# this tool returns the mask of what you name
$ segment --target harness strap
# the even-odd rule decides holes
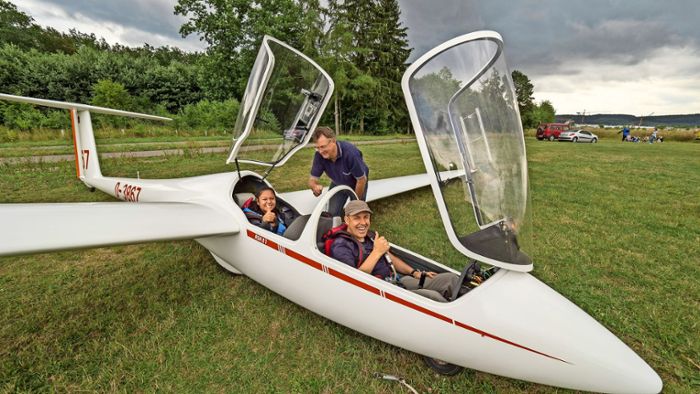
[[[397,270],[396,270],[390,255],[391,254],[387,253],[384,256],[389,264],[390,268],[392,272],[392,281],[398,284],[399,283],[399,278]]]
[[[358,259],[356,263],[356,268],[359,268],[364,260],[364,255],[363,248],[360,242],[351,235],[340,226],[340,227],[329,230],[323,237],[325,241],[331,241],[331,243],[325,246],[326,252],[330,256],[330,245],[339,237],[345,238],[354,242],[358,248]]]
[[[254,197],[250,197],[243,203],[241,207],[244,209],[246,208],[250,208],[254,201]]]
[[[347,226],[343,224],[326,232],[322,237],[326,242],[331,241],[331,244],[326,243],[324,247],[326,254],[330,255],[330,246],[339,236],[353,241],[358,249],[358,259],[356,263],[356,268],[359,268],[365,260],[364,254],[364,250],[362,243],[345,230]],[[385,257],[393,274],[393,279],[397,281],[398,276],[395,268],[388,253],[385,256]],[[370,230],[367,234],[367,237],[373,242],[376,233]],[[380,275],[373,275],[380,279],[386,279]]]
[[[418,286],[419,289],[422,289],[427,275],[425,271],[422,271],[421,274]]]

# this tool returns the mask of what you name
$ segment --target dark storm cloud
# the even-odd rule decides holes
[[[690,47],[697,50],[700,42],[700,30],[694,25],[700,18],[700,6],[693,0],[663,2],[650,0],[626,1],[602,0],[540,0],[512,1],[500,0],[478,1],[469,0],[465,1],[451,0],[428,2],[420,0],[400,0],[403,16],[416,57],[438,43],[457,35],[480,29],[496,30],[503,36],[506,46],[506,54],[512,68],[522,69],[533,76],[552,73],[575,74],[579,71],[569,63],[583,59],[599,59],[606,63],[618,63],[624,65],[634,65],[641,62],[654,51],[664,47]]]
[[[634,65],[642,61],[654,51],[663,47],[690,47],[696,50],[700,44],[700,30],[695,26],[700,17],[700,8],[695,0],[660,1],[656,0],[484,0],[399,0],[403,21],[408,30],[411,45],[414,49],[412,59],[416,58],[432,47],[450,38],[479,29],[497,30],[503,37],[506,44],[506,56],[512,68],[520,69],[534,76],[549,73],[576,74],[576,67],[570,67],[570,61],[598,59],[607,63]],[[108,1],[86,0],[37,0],[59,7],[72,16],[81,15],[98,23],[113,23],[132,30],[174,38],[179,38],[179,29],[186,19],[172,13],[177,0],[128,0]],[[22,1],[12,0],[19,5]]]
[[[184,21],[182,17],[174,15],[175,0],[126,0],[106,1],[84,0],[42,0],[46,2],[60,8],[73,18],[79,15],[92,20],[97,24],[102,23],[112,23],[132,29],[174,38],[179,38],[179,30]],[[13,0],[16,4],[21,5],[19,1]]]
[[[622,113],[695,113],[700,111],[700,93],[697,76],[700,72],[700,29],[695,25],[700,18],[700,8],[694,0],[398,0],[413,52],[409,60],[414,60],[431,48],[451,38],[477,30],[486,29],[499,32],[505,40],[505,54],[510,68],[524,72],[536,86],[535,95],[536,100],[551,100],[557,110],[571,113],[585,109]],[[175,0],[9,0],[35,17],[39,23],[56,27],[63,31],[71,28],[105,37],[109,42],[137,46],[147,43],[156,46],[169,45],[192,51],[203,50],[206,45],[195,36],[182,40],[178,31],[186,19],[173,14]]]

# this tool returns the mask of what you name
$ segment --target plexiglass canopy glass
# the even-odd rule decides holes
[[[453,245],[465,255],[483,262],[518,271],[529,271],[533,267],[529,257],[521,251],[518,240],[525,233],[528,201],[528,183],[524,139],[517,102],[510,74],[503,56],[503,43],[499,33],[484,31],[460,36],[435,48],[419,59],[406,71],[402,83],[403,90],[426,168],[433,177],[432,186],[448,236]],[[458,171],[459,177],[446,183],[440,173],[449,170]]]
[[[286,44],[269,36],[265,36],[252,70],[241,103],[234,130],[233,145],[226,163],[237,161],[272,166],[280,166],[299,149],[308,142],[333,92],[333,82],[326,72],[309,58]]]

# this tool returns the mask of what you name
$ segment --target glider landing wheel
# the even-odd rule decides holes
[[[447,376],[454,376],[461,372],[465,368],[452,364],[448,363],[438,359],[423,356],[424,362],[432,369],[439,374]]]

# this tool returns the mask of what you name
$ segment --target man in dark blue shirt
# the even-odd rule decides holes
[[[366,196],[369,170],[363,159],[362,153],[351,143],[344,141],[337,141],[333,130],[328,127],[317,127],[312,136],[316,150],[313,160],[308,184],[315,196],[319,196],[324,187],[317,181],[325,172],[331,180],[330,188],[340,185],[345,185],[353,189],[360,199],[365,200]],[[331,199],[329,210],[333,216],[341,216],[343,206],[347,198],[347,194],[339,193]]]
[[[630,134],[630,129],[626,126],[624,126],[622,130],[617,134],[622,133],[622,142],[624,142],[628,141],[628,138]]]
[[[459,285],[459,276],[452,273],[423,272],[415,269],[390,252],[390,246],[386,238],[375,232],[370,231],[370,220],[372,212],[366,202],[359,200],[353,200],[346,205],[344,219],[349,237],[337,237],[332,244],[330,250],[331,257],[360,270],[383,279],[394,277],[394,268],[400,276],[399,281],[404,288],[440,302],[447,302],[445,295],[450,296],[454,287]]]

